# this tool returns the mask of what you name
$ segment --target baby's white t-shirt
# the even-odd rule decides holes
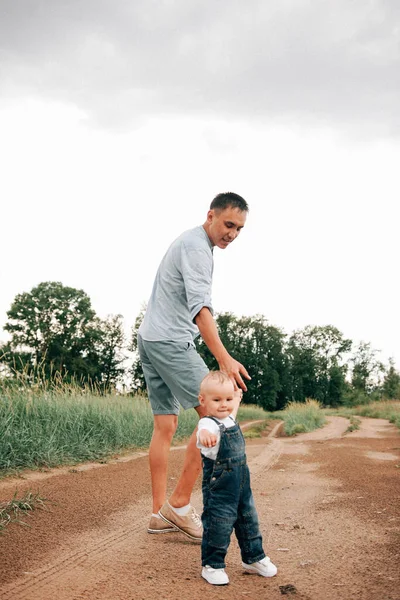
[[[220,444],[220,430],[218,425],[212,418],[204,417],[199,420],[198,426],[197,437],[197,448],[200,449],[202,454],[208,458],[215,460],[217,456]],[[217,439],[216,445],[210,448],[208,447],[204,447],[199,441],[199,432],[203,429],[205,429],[211,433],[216,435]],[[222,424],[227,428],[231,428],[236,424],[234,419],[230,416],[223,419],[216,418],[217,421]]]

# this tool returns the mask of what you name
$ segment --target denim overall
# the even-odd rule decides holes
[[[202,566],[210,566],[214,568],[224,568],[226,555],[230,541],[231,534],[234,529],[241,550],[242,562],[249,564],[262,560],[265,556],[262,545],[262,537],[259,529],[258,518],[250,486],[250,475],[246,460],[245,443],[240,427],[236,422],[232,428],[227,428],[216,419],[207,416],[218,424],[221,436],[219,450],[215,461],[202,455],[203,465],[203,480],[202,484],[203,500],[203,511]]]

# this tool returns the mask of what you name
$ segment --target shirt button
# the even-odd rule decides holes
[[[215,481],[217,479],[214,477],[212,477],[212,481]]]

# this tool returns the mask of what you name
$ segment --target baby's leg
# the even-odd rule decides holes
[[[216,569],[225,568],[225,559],[234,525],[237,515],[237,503],[233,502],[227,502],[223,495],[203,489],[203,494],[204,508],[202,516],[203,526],[202,551],[202,566],[209,566]]]
[[[247,564],[251,564],[260,561],[266,556],[262,545],[262,537],[260,532],[257,512],[255,506],[253,497],[250,486],[250,480],[247,466],[245,466],[246,473],[244,475],[245,485],[244,485],[239,503],[237,519],[234,526],[236,535],[241,551],[242,561]]]

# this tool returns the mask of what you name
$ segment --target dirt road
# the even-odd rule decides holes
[[[253,489],[259,513],[266,550],[279,569],[277,577],[269,580],[242,572],[236,540],[232,540],[226,566],[231,580],[230,586],[215,588],[200,579],[200,547],[177,533],[155,536],[146,533],[150,504],[147,457],[142,455],[121,457],[105,465],[81,466],[32,475],[26,479],[0,481],[0,500],[10,499],[17,487],[19,495],[28,489],[52,500],[47,511],[37,511],[25,519],[30,529],[13,523],[0,538],[0,599],[6,600],[140,600],[277,599],[288,597],[299,600],[400,600],[400,433],[385,420],[362,419],[361,430],[345,434],[349,421],[338,417],[330,419],[325,429],[291,438],[266,437],[247,441]],[[172,488],[182,463],[183,449],[171,451],[170,484]],[[192,500],[201,510],[201,494],[198,486]]]

